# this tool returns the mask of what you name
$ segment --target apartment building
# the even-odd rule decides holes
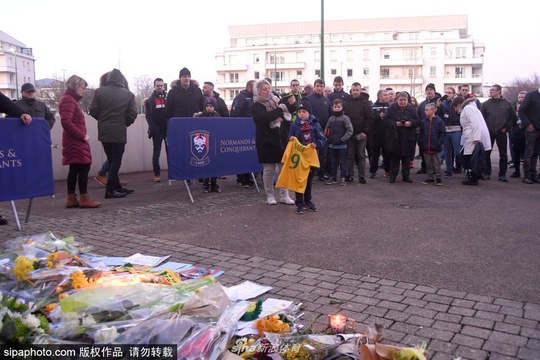
[[[397,91],[404,90],[417,97],[423,97],[425,85],[432,82],[440,92],[446,86],[457,86],[461,84],[469,84],[473,93],[482,96],[484,45],[473,40],[468,31],[468,20],[467,15],[443,16],[340,20],[324,21],[324,74],[321,74],[321,25],[319,21],[307,22],[229,26],[230,44],[216,55],[217,87],[229,105],[249,79],[271,78],[275,89],[288,92],[291,79],[297,79],[304,85],[322,77],[329,85],[337,74],[343,77],[347,90],[356,80],[369,90],[372,100],[379,89],[389,87]]]
[[[0,30],[0,92],[12,99],[16,99],[20,98],[20,87],[26,82],[35,83],[35,60],[33,56],[32,49]]]

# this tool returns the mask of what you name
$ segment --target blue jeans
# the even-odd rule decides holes
[[[454,158],[456,165],[456,169],[460,169],[462,166],[459,161],[457,157],[459,153],[461,148],[460,143],[462,134],[461,130],[456,132],[447,132],[444,144],[444,151],[446,170],[446,174],[452,174],[453,170]]]
[[[106,176],[108,174],[109,168],[109,161],[107,160],[105,160],[102,166],[102,167],[98,172],[98,174],[102,176]]]
[[[329,148],[330,166],[330,174],[331,178],[336,179],[337,177],[337,169],[339,163],[340,169],[340,178],[346,178],[347,174],[347,148],[337,149]]]
[[[155,133],[152,134],[153,146],[153,150],[152,161],[154,176],[160,176],[160,159],[162,144],[162,142],[165,142],[165,149],[167,153],[168,151],[167,142],[165,137],[159,133],[155,134]]]

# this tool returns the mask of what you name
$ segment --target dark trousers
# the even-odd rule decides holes
[[[388,158],[389,157],[384,154],[384,151],[382,147],[375,147],[371,149],[371,154],[369,160],[370,164],[370,168],[369,169],[370,173],[376,173],[379,166],[379,159],[382,154],[383,160],[383,168],[386,173],[390,173],[390,166]]]
[[[491,138],[492,149],[495,142],[498,148],[499,154],[499,176],[506,175],[508,163],[507,152],[508,141],[506,132],[500,132],[495,135],[490,134]],[[490,157],[492,150],[490,150],[485,152],[487,164],[486,162],[486,171],[484,175],[491,176],[491,161]]]
[[[319,172],[318,170],[318,175],[319,177],[323,177],[327,175],[327,170],[328,172],[327,166],[327,162],[328,146],[326,143],[325,145],[319,148],[318,154],[320,165]]]
[[[523,164],[524,178],[533,179],[537,176],[537,165],[538,157],[540,153],[540,131],[535,129],[531,132],[527,131],[525,132],[526,142],[526,146]]]
[[[340,177],[344,179],[347,175],[347,148],[339,149],[335,149],[329,148],[330,168],[330,176],[335,179],[337,178],[337,169],[339,164],[340,170]]]
[[[87,194],[88,175],[91,165],[87,164],[69,164],[69,170],[67,180],[67,194],[75,194],[76,186],[78,182],[79,190],[79,194]]]
[[[411,157],[409,156],[393,156],[389,158],[390,166],[390,176],[396,178],[399,172],[400,165],[401,163],[401,168],[402,176],[405,177],[409,177],[410,175],[410,165]]]
[[[295,201],[296,205],[305,204],[311,202],[312,198],[311,191],[312,189],[313,171],[310,171],[309,175],[308,175],[306,188],[304,193],[303,194],[301,193],[295,192]]]
[[[166,134],[165,136],[161,135],[161,131],[158,135],[154,134],[152,135],[153,145],[153,150],[152,161],[154,176],[160,176],[160,158],[162,146],[163,141],[165,144],[165,148],[167,155],[168,153],[168,148],[166,138]]]
[[[108,160],[109,164],[109,170],[108,179],[106,187],[106,192],[111,193],[116,190],[117,191],[121,189],[121,186],[119,182],[118,174],[121,166],[123,154],[125,149],[125,143],[109,143],[103,142],[102,144]]]
[[[520,172],[520,168],[521,162],[524,158],[526,146],[526,142],[525,138],[517,137],[512,137],[511,135],[510,139],[512,140],[510,146],[513,154],[512,157],[514,165],[514,171],[519,174]]]

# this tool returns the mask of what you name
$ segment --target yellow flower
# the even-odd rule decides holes
[[[18,281],[28,280],[28,273],[33,270],[34,270],[34,261],[24,256],[18,256],[15,261],[14,273]]]
[[[70,275],[72,286],[75,289],[79,289],[83,288],[88,287],[94,284],[95,280],[94,279],[88,280],[88,279],[84,274],[82,271],[75,271]]]
[[[399,354],[402,359],[419,360],[426,360],[425,356],[424,355],[424,350],[420,348],[402,348]]]

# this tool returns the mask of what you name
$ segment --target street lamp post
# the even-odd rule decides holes
[[[320,60],[321,64],[321,74],[320,78],[324,80],[325,73],[324,58],[324,0],[321,0],[321,35],[320,33],[321,40],[320,42],[321,46],[321,51],[320,49],[321,56]]]

